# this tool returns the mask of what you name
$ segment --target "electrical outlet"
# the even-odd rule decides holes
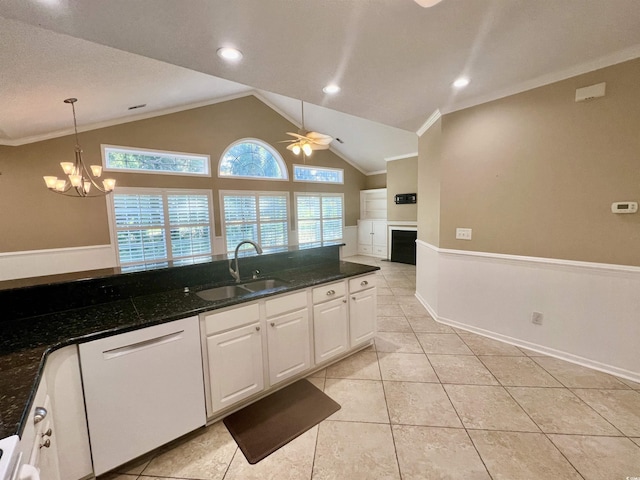
[[[531,322],[536,325],[542,325],[543,323],[543,314],[539,312],[533,312],[531,316]]]
[[[456,228],[456,239],[471,240],[472,238],[472,229],[470,228]]]

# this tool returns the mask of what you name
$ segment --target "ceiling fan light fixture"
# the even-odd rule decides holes
[[[312,149],[311,145],[307,144],[309,143],[305,143],[302,145],[302,149],[303,153],[307,156],[309,156],[311,155],[313,150]]]
[[[329,94],[335,94],[339,92],[340,92],[341,88],[338,85],[334,84],[329,84],[322,89],[324,93]]]
[[[301,148],[299,144],[297,143],[292,145],[291,150],[295,155],[299,155],[301,151]]]
[[[217,50],[217,55],[221,58],[225,60],[235,62],[241,60],[243,56],[242,52],[240,50],[230,47],[222,47]]]

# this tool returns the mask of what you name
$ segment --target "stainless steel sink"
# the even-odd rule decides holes
[[[261,279],[255,280],[242,284],[241,287],[252,292],[254,292],[276,288],[287,285],[288,283],[282,280],[278,279]]]
[[[254,290],[250,290],[239,285],[228,285],[230,286],[225,286],[213,288],[201,291],[195,294],[206,301],[215,301],[232,298],[252,292]]]

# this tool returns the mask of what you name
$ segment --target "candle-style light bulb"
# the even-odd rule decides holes
[[[82,185],[83,179],[81,175],[73,174],[68,176],[70,177],[69,178],[72,186],[77,187],[82,187]]]
[[[74,163],[70,162],[61,162],[60,164],[65,174],[69,175],[74,173],[74,167],[75,167]]]
[[[105,190],[109,192],[115,189],[116,180],[111,178],[108,178],[103,180],[103,185]]]
[[[46,184],[47,188],[51,189],[55,189],[57,180],[58,180],[56,176],[45,176],[43,177]]]

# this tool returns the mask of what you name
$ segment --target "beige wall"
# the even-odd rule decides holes
[[[365,183],[365,189],[371,189],[386,188],[387,184],[387,173],[382,173],[380,174],[370,175],[366,176]]]
[[[100,144],[107,144],[182,152],[210,154],[213,172],[211,178],[201,178],[159,175],[114,173],[118,186],[197,188],[213,190],[216,235],[221,235],[218,190],[243,190],[318,191],[345,192],[345,225],[355,225],[359,214],[359,191],[365,188],[366,176],[329,151],[317,151],[306,161],[311,164],[344,169],[345,185],[321,185],[305,183],[217,179],[217,166],[221,155],[228,145],[239,139],[247,137],[258,138],[270,144],[285,158],[291,179],[293,163],[301,163],[301,159],[285,149],[286,144],[276,142],[286,139],[285,131],[296,131],[293,125],[254,96],[248,96],[239,99],[177,113],[81,133],[80,137],[85,163],[90,164],[101,164]],[[73,159],[73,138],[69,136],[18,147],[0,147],[0,230],[0,252],[4,252],[108,244],[109,240],[106,202],[104,198],[90,199],[67,198],[50,192],[45,188],[42,175],[60,175],[59,162]],[[291,208],[291,225],[295,225]]]
[[[640,266],[640,215],[617,215],[610,212],[611,202],[618,201],[640,201],[640,58],[519,94],[447,115],[442,118],[440,246],[445,248]],[[579,103],[574,102],[575,89],[606,81],[606,97]],[[420,141],[420,167],[429,166],[428,131]],[[455,239],[455,227],[473,228],[473,239],[469,241]],[[421,224],[425,225],[434,220],[432,215],[424,219],[420,213]],[[421,172],[420,182],[428,182],[428,172]],[[430,242],[431,235],[421,231],[420,238]]]
[[[435,246],[440,246],[440,214],[441,202],[440,198],[441,178],[441,140],[442,120],[438,119],[419,139],[418,147],[419,151],[418,162],[418,198],[417,209],[418,239]]]
[[[411,157],[387,162],[387,219],[391,221],[417,221],[417,204],[408,204],[396,205],[394,200],[396,194],[405,193],[417,193],[418,180],[417,176],[418,172],[418,157]]]

